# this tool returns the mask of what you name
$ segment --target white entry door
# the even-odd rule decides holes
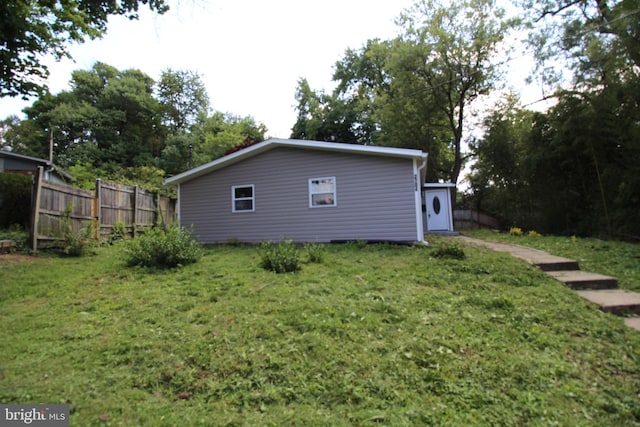
[[[427,231],[451,231],[450,217],[451,219],[449,202],[450,198],[448,189],[434,189],[426,191],[426,204],[427,226]]]

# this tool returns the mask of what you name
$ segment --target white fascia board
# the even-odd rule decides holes
[[[367,146],[354,144],[301,140],[272,138],[228,155],[169,178],[164,181],[164,185],[175,184],[179,184],[253,156],[265,151],[278,147],[286,147],[321,150],[326,151],[354,153],[392,157],[419,159],[426,159],[427,154],[420,150],[389,147]]]

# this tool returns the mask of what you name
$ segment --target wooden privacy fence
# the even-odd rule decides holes
[[[95,191],[79,189],[74,187],[43,180],[42,167],[36,177],[32,194],[31,233],[31,246],[33,250],[56,245],[61,240],[66,227],[76,232],[93,224],[96,239],[112,235],[116,223],[121,223],[128,234],[133,235],[142,231],[146,227],[157,224],[166,225],[173,223],[175,216],[175,200],[139,188],[104,182],[97,180]]]
[[[498,220],[490,216],[476,210],[454,210],[453,214],[454,220],[454,227],[458,230],[484,228],[495,229],[499,229],[500,225]]]

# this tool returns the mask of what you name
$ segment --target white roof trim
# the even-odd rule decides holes
[[[230,165],[263,152],[278,147],[288,147],[351,153],[392,157],[426,159],[427,154],[419,150],[388,147],[368,146],[353,144],[287,139],[272,138],[264,141],[215,160],[184,172],[164,180],[164,185],[173,184],[178,184],[189,181],[203,175]]]

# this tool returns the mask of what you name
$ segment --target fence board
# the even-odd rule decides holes
[[[124,224],[128,233],[134,235],[148,227],[157,224],[167,225],[174,222],[175,214],[175,200],[155,193],[148,192],[139,188],[104,182],[97,180],[95,191],[85,190],[62,184],[51,183],[42,179],[42,170],[35,182],[34,196],[32,202],[32,247],[34,251],[40,248],[53,245],[62,238],[65,221],[68,221],[74,231],[80,231],[88,222],[95,221],[97,237],[102,238],[109,236],[113,231],[114,225],[119,222]]]
[[[488,228],[493,229],[499,229],[500,227],[499,221],[493,217],[476,210],[470,209],[472,210],[454,210],[453,214],[455,229],[461,230],[468,229]]]

